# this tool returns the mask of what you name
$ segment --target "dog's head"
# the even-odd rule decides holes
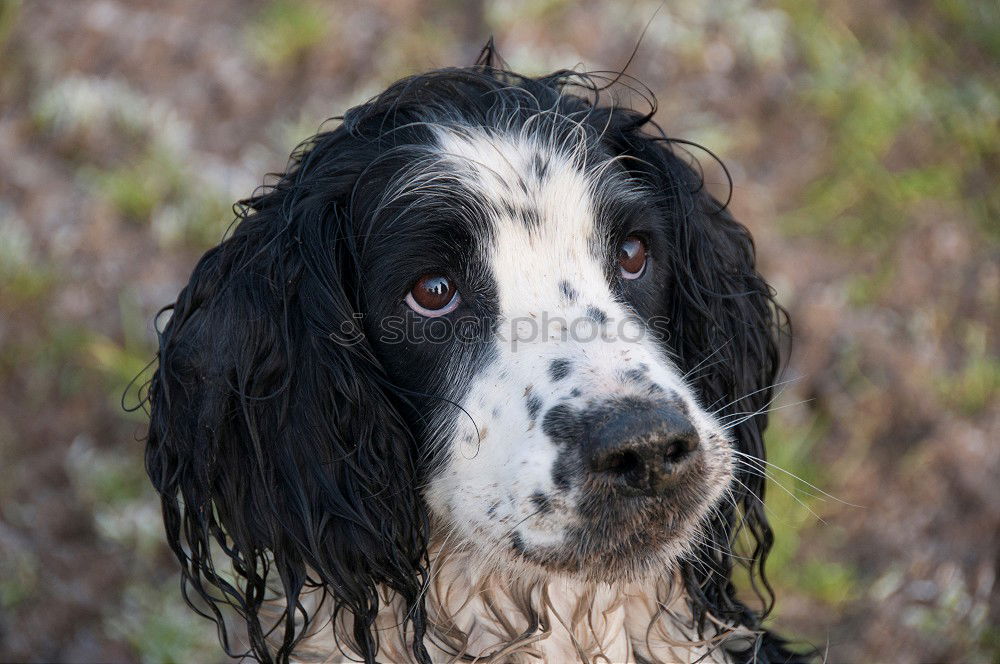
[[[734,529],[746,528],[758,544],[751,558],[761,566],[771,539],[761,508],[762,431],[777,365],[776,308],[755,266],[751,236],[703,189],[700,178],[646,114],[599,102],[595,78],[566,71],[533,80],[493,67],[489,56],[472,68],[443,70],[404,80],[344,116],[341,126],[306,142],[278,182],[246,202],[233,235],[202,258],[161,333],[158,370],[152,383],[147,468],[163,500],[167,534],[190,586],[212,607],[229,602],[247,619],[252,647],[260,658],[271,658],[260,618],[270,572],[287,600],[278,658],[286,657],[309,620],[297,602],[306,587],[319,585],[354,618],[349,647],[370,660],[378,648],[372,626],[382,587],[403,601],[417,659],[425,658],[423,594],[431,544],[472,548],[487,565],[608,580],[681,576],[695,611],[747,624],[755,619],[733,596],[729,548]],[[215,569],[213,555],[232,558],[235,579]]]

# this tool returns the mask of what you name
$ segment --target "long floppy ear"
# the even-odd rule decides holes
[[[677,356],[680,370],[690,374],[690,379],[704,405],[728,425],[739,455],[732,493],[741,515],[725,500],[707,527],[695,563],[685,562],[684,581],[700,622],[708,615],[756,628],[762,618],[736,599],[732,578],[733,557],[727,554],[740,529],[746,529],[755,545],[747,565],[753,587],[763,603],[765,616],[773,604],[773,595],[763,569],[773,538],[763,507],[765,450],[763,440],[774,383],[780,364],[779,339],[788,329],[786,312],[775,302],[773,291],[756,269],[754,243],[748,230],[731,216],[728,210],[705,191],[701,176],[673,152],[674,141],[633,134],[626,141],[628,149],[662,198],[673,280],[669,285],[665,312],[670,322],[670,350]],[[643,125],[650,116],[633,116],[632,128]]]
[[[241,219],[231,237],[201,258],[159,338],[159,365],[149,391],[151,418],[146,455],[147,471],[161,497],[167,538],[181,565],[186,598],[192,589],[217,623],[224,648],[231,651],[221,608],[231,605],[246,622],[251,653],[262,661],[285,661],[312,621],[303,601],[306,591],[318,588],[332,596],[335,615],[352,627],[341,646],[374,663],[378,645],[372,625],[379,609],[379,586],[394,591],[403,601],[417,661],[430,661],[423,647],[424,613],[420,595],[425,576],[427,519],[417,494],[416,443],[383,386],[384,374],[368,343],[356,328],[357,303],[353,251],[345,239],[354,236],[344,202],[366,159],[350,157],[353,141],[343,129],[319,135],[294,158],[288,172],[268,191],[242,203]],[[282,598],[275,610],[272,587],[277,582]],[[273,625],[264,617],[276,611],[280,615]]]

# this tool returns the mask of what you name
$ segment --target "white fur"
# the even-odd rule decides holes
[[[562,576],[540,577],[532,574],[515,579],[498,575],[481,576],[472,571],[476,566],[473,553],[452,553],[436,564],[426,599],[429,615],[428,652],[433,662],[457,662],[452,645],[464,646],[464,650],[484,663],[505,664],[600,662],[611,664],[635,664],[637,656],[658,664],[725,664],[724,645],[753,636],[747,629],[722,630],[716,638],[698,640],[682,595],[671,591],[669,585],[641,584],[597,584],[582,582]],[[412,661],[411,635],[404,635],[399,628],[403,608],[389,595],[376,623],[380,644],[379,661],[398,663]],[[298,662],[337,664],[357,661],[356,657],[340,652],[327,625],[307,639],[296,652]],[[516,641],[529,625],[520,596],[528,599],[541,618],[542,626],[531,638]],[[456,628],[468,640],[459,644],[448,644],[447,628]],[[347,633],[346,615],[337,628]]]
[[[721,439],[719,428],[702,409],[656,341],[643,331],[626,304],[615,299],[599,259],[590,252],[597,226],[594,217],[594,177],[607,172],[606,163],[584,164],[580,151],[540,144],[525,136],[512,137],[471,130],[459,132],[439,130],[440,148],[465,176],[464,186],[474,188],[487,200],[509,203],[514,210],[532,206],[538,210],[541,223],[533,227],[506,215],[494,220],[495,234],[487,257],[499,290],[501,338],[496,341],[498,359],[475,377],[461,405],[464,412],[448,426],[450,462],[431,482],[426,497],[433,513],[445,523],[452,537],[478,542],[487,558],[501,554],[515,525],[529,547],[558,546],[573,519],[570,494],[547,515],[537,515],[528,499],[536,490],[555,497],[552,472],[558,448],[541,430],[540,421],[531,423],[524,402],[527,389],[542,399],[542,414],[561,399],[574,404],[631,394],[635,388],[622,384],[620,372],[643,364],[650,367],[650,380],[685,400],[703,441]],[[720,469],[718,486],[710,488],[704,511],[723,494],[729,481],[728,446],[709,449]],[[568,358],[575,368],[571,378],[553,383],[547,373],[551,360]],[[540,152],[548,161],[548,175],[541,182],[531,176],[531,160]],[[597,306],[609,316],[602,329],[586,317],[587,306]],[[579,295],[575,303],[568,303],[560,291],[559,282],[567,281]],[[679,542],[669,557],[681,555],[689,542]],[[486,518],[492,506],[501,518]],[[569,397],[574,387],[580,391],[580,397]],[[527,184],[527,195],[518,184],[519,180]],[[577,335],[566,328],[575,324]]]

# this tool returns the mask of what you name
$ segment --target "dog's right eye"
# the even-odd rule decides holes
[[[460,299],[457,289],[447,277],[439,274],[428,274],[421,277],[410,290],[405,299],[406,304],[414,311],[424,316],[433,317],[441,316],[451,312],[458,306]]]

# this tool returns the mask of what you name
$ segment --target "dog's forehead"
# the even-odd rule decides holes
[[[606,284],[603,266],[606,249],[601,239],[606,232],[597,213],[599,193],[597,175],[609,161],[587,151],[584,143],[554,145],[545,138],[521,132],[509,134],[490,133],[480,130],[443,130],[438,134],[439,144],[445,159],[462,172],[463,183],[491,212],[493,229],[487,252],[497,283],[502,311],[508,312],[529,303],[531,307],[557,305],[562,283],[576,289]]]

